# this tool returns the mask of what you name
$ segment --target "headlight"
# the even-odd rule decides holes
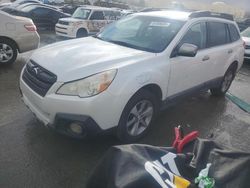
[[[102,72],[88,77],[83,79],[70,82],[64,84],[58,89],[57,94],[74,96],[85,97],[90,97],[98,94],[106,90],[110,85],[116,76],[117,70],[110,70],[108,71]]]

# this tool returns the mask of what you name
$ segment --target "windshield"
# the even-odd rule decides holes
[[[145,51],[158,53],[163,51],[167,47],[178,32],[184,23],[185,22],[165,18],[144,16],[136,15],[131,15],[120,20],[108,26],[100,33],[95,37],[105,41],[106,41],[120,45],[136,49]]]
[[[244,37],[246,37],[250,38],[250,27],[249,27],[240,34]]]
[[[72,17],[75,18],[84,19],[88,19],[88,18],[90,14],[91,10],[87,9],[79,8],[73,13]]]

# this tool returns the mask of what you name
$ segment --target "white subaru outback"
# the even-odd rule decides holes
[[[78,138],[82,138],[115,128],[117,136],[123,141],[132,142],[142,137],[148,130],[160,109],[167,106],[178,98],[202,90],[210,90],[213,95],[224,95],[229,88],[237,72],[242,65],[244,57],[244,45],[237,26],[232,16],[225,14],[216,14],[209,12],[192,12],[161,11],[157,12],[138,13],[131,15],[111,24],[96,36],[57,43],[37,50],[24,68],[21,74],[20,86],[24,102],[36,116],[40,120],[47,126],[51,127],[60,132]]]

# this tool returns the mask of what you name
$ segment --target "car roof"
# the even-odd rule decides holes
[[[164,10],[162,11],[157,11],[147,12],[143,12],[135,13],[135,15],[140,15],[149,16],[165,18],[180,20],[184,21],[188,20],[190,15],[191,15],[191,12],[176,11],[172,10]]]
[[[24,4],[17,7],[18,10],[22,10],[23,8],[30,7],[30,6],[34,8],[31,9],[39,7],[40,8],[48,8],[53,10],[60,11],[60,9],[56,7],[51,6],[44,4],[30,3],[26,4]]]
[[[83,5],[78,8],[84,8],[94,10],[101,10],[104,11],[102,10],[115,11],[119,11],[119,10],[112,8],[103,7],[95,6],[87,5]]]
[[[193,11],[193,12],[170,10],[163,10],[161,11],[143,12],[136,13],[136,15],[141,15],[158,17],[171,19],[185,21],[196,18],[204,18],[209,19],[207,18],[212,18],[230,21],[234,21],[234,19],[233,15],[224,13],[220,13],[207,11]]]

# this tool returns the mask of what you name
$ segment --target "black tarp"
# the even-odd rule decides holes
[[[195,178],[201,170],[205,168],[208,163],[212,164],[209,173],[209,177],[215,178],[215,187],[220,188],[250,188],[250,154],[246,152],[234,151],[231,149],[220,147],[216,142],[208,140],[198,139],[193,147],[193,151],[192,154],[187,153],[181,154],[177,154],[174,148],[159,147],[144,145],[140,145],[136,144],[132,145],[115,146],[110,148],[103,158],[99,163],[91,175],[87,184],[87,188],[147,188],[174,187],[178,188],[191,187],[196,187],[193,182]],[[192,183],[188,186],[185,186],[188,182]]]

